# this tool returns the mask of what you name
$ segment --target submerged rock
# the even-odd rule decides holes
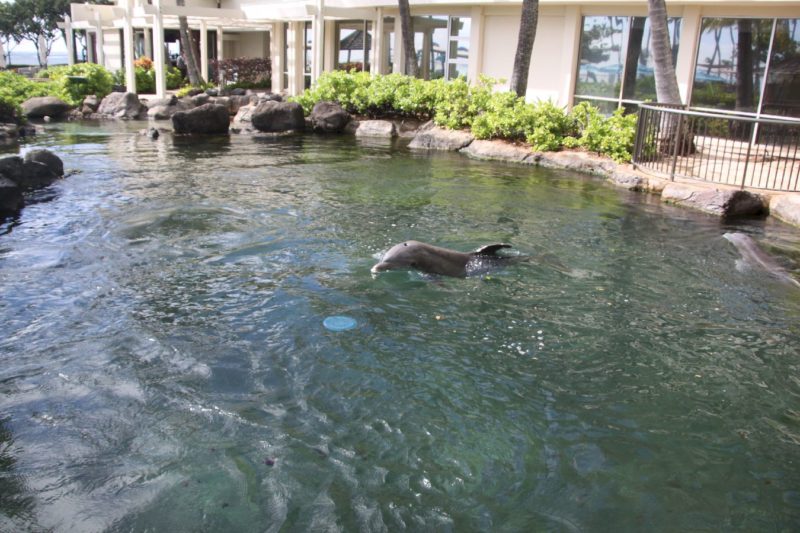
[[[182,111],[175,113],[172,117],[173,126],[175,133],[182,134],[217,134],[228,133],[230,125],[230,117],[226,107],[216,104],[209,103],[187,111]]]
[[[299,131],[304,130],[305,124],[302,107],[298,103],[292,102],[286,102],[268,101],[259,104],[252,112],[251,119],[253,126],[258,130],[264,132],[276,132]]]
[[[13,182],[22,190],[32,190],[48,186],[58,179],[63,176],[63,164],[59,157],[51,152],[42,149],[33,151],[26,155],[24,159],[18,156],[11,156],[0,158],[0,176]]]
[[[340,105],[334,102],[327,102],[323,101],[315,104],[310,115],[311,126],[314,131],[320,133],[341,133],[351,119],[350,114],[345,111]]]
[[[70,111],[71,106],[59,98],[48,96],[44,97],[37,97],[31,98],[23,102],[21,106],[25,115],[30,118],[42,118],[47,117],[56,118],[60,118],[66,115]]]

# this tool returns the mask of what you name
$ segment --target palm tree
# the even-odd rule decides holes
[[[204,83],[198,64],[195,47],[190,30],[189,30],[186,16],[179,16],[179,29],[181,45],[181,49],[184,54],[187,68],[187,73],[191,85],[197,87]]]
[[[649,14],[651,29],[651,44],[654,62],[654,71],[655,75],[657,102],[678,105],[682,103],[673,61],[672,49],[670,45],[665,0],[648,0]]]
[[[532,51],[536,33],[538,21],[538,14],[539,0],[523,0],[518,40],[510,84],[510,90],[514,92],[520,97],[524,97],[526,93]]]
[[[403,49],[405,57],[406,69],[405,73],[411,76],[417,77],[419,71],[417,62],[416,53],[414,46],[414,38],[413,23],[410,10],[409,0],[398,0],[399,13],[401,21]]]

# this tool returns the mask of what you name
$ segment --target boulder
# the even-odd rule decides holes
[[[13,123],[0,123],[0,145],[11,144],[16,143],[19,135],[19,129],[17,125]]]
[[[649,179],[631,168],[629,165],[619,165],[617,169],[612,172],[608,179],[612,184],[629,190],[642,192],[650,190]]]
[[[57,177],[62,177],[64,174],[64,168],[62,160],[56,155],[50,151],[45,149],[37,149],[26,152],[24,159],[25,162],[35,162],[43,164]]]
[[[168,106],[172,106],[177,104],[178,99],[175,95],[171,95],[164,98],[160,98],[149,99],[142,102],[149,110],[155,107]]]
[[[198,134],[215,134],[228,133],[230,125],[230,117],[227,109],[223,106],[209,103],[187,111],[179,111],[172,116],[172,122],[175,133]]]
[[[198,107],[207,103],[209,103],[210,96],[204,92],[195,95],[191,97],[191,100],[194,105]]]
[[[0,176],[10,180],[15,183],[19,183],[22,179],[23,166],[24,160],[18,156],[8,156],[4,157],[0,157]]]
[[[352,117],[337,103],[322,101],[315,104],[310,115],[311,125],[313,131],[320,133],[341,133]]]
[[[410,149],[458,151],[472,143],[474,139],[471,133],[465,131],[449,130],[437,127],[432,122],[428,122],[418,131],[409,145]]]
[[[283,98],[280,94],[272,93],[267,94],[263,94],[257,95],[258,101],[261,102],[269,101],[284,102]]]
[[[119,92],[114,92],[104,97],[98,108],[97,113],[106,117],[126,120],[139,119],[144,119],[147,115],[147,110],[146,106],[142,104],[136,94],[128,92],[123,93]]]
[[[487,160],[496,160],[520,163],[533,163],[530,150],[504,141],[496,140],[476,140],[460,151],[473,158]]]
[[[0,219],[15,215],[23,207],[24,203],[22,192],[15,182],[7,178],[0,176]]]
[[[67,114],[71,107],[70,105],[58,98],[50,96],[38,97],[31,98],[22,103],[22,108],[25,115],[30,118],[43,118],[47,116],[54,118],[59,118]]]
[[[783,193],[773,195],[770,199],[769,209],[771,215],[787,223],[800,227],[800,196],[796,193]]]
[[[356,130],[355,131],[355,135],[359,137],[380,137],[389,138],[397,136],[397,130],[393,122],[386,120],[365,120],[359,122]]]
[[[298,103],[292,102],[287,102],[267,101],[258,105],[253,111],[251,115],[251,120],[254,127],[260,131],[265,132],[303,131],[305,124],[302,107]]]
[[[228,99],[230,107],[230,113],[235,116],[241,108],[247,106],[258,103],[258,98],[254,95],[245,95],[243,96],[233,96],[225,97]]]
[[[223,106],[228,110],[229,114],[235,115],[235,112],[231,112],[231,101],[230,97],[221,96],[219,97],[210,97],[208,103],[211,103]]]
[[[56,172],[59,166],[63,169],[63,164],[60,163],[60,158],[57,162],[46,156],[47,164],[32,159],[24,160],[18,156],[10,156],[8,157],[0,158],[0,177],[10,180],[21,190],[32,190],[48,186],[58,179],[61,175]],[[58,159],[57,156],[50,154],[53,158]]]
[[[612,160],[606,157],[581,151],[567,150],[557,152],[537,152],[532,155],[533,160],[539,165],[548,168],[567,169],[590,174],[599,175],[603,177],[610,177],[617,168],[617,164]]]
[[[89,95],[84,98],[82,105],[84,109],[88,109],[90,113],[96,112],[99,106],[100,102],[96,95]]]
[[[155,120],[166,120],[171,119],[173,115],[179,111],[179,108],[176,106],[160,105],[149,108],[147,112],[147,118]]]
[[[662,201],[694,209],[721,217],[730,217],[759,215],[767,211],[766,200],[760,195],[743,190],[728,188],[716,188],[679,182],[671,182],[664,187],[661,195]]]

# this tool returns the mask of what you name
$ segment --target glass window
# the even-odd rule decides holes
[[[283,23],[283,54],[282,58],[283,76],[283,88],[284,90],[288,88],[289,72],[288,66],[289,46],[289,40],[288,23]]]
[[[304,40],[305,44],[304,51],[304,87],[307,89],[311,87],[313,52],[313,41],[314,35],[312,27],[312,22],[309,21],[304,24]]]
[[[394,44],[395,39],[394,26],[394,17],[384,17],[384,43],[383,48],[385,69],[384,73],[389,73],[393,72]]]
[[[372,44],[372,27],[371,21],[355,20],[336,22],[336,28],[337,36],[336,69],[345,70],[369,71],[370,67],[369,56]]]
[[[425,17],[414,17],[415,47],[422,77],[426,79],[435,79],[442,78],[453,79],[459,76],[466,76],[468,66],[469,46],[471,23],[469,18],[461,17],[427,16]]]
[[[597,106],[603,101],[602,109],[613,109],[627,102],[637,102],[656,99],[655,87],[654,66],[651,42],[651,29],[649,19],[645,17],[586,16],[583,20],[583,28],[580,43],[578,70],[575,94],[577,100],[587,99]],[[673,64],[677,62],[678,45],[680,38],[681,18],[668,18],[668,28],[672,50]]]
[[[763,100],[762,113],[774,115],[800,117],[800,27],[800,19],[779,19],[776,24],[774,38]]]
[[[757,111],[772,31],[773,19],[738,19],[704,18],[702,24],[691,102],[693,106],[732,110],[752,113]]]

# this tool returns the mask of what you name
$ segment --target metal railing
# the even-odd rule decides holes
[[[719,113],[686,109],[680,106],[641,103],[632,164],[637,168],[670,178],[683,177],[736,186],[781,191],[800,191],[800,121],[789,119],[759,118],[728,113]]]

